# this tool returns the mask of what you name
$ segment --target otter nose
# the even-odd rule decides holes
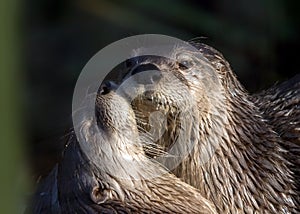
[[[158,67],[153,64],[149,63],[147,64],[142,64],[138,66],[134,69],[133,70],[131,73],[132,75],[145,71],[155,70],[159,70]]]
[[[161,72],[160,72],[158,67],[156,65],[149,63],[145,64],[142,64],[138,66],[132,70],[131,75],[135,75],[145,71],[150,71],[150,73],[144,73],[147,75],[143,76],[139,75],[138,79],[138,83],[143,84],[152,84],[160,80],[162,76]],[[154,72],[151,72],[152,71]]]
[[[112,91],[116,90],[118,86],[112,81],[105,81],[101,84],[100,88],[100,92],[98,92],[102,95],[105,95]]]

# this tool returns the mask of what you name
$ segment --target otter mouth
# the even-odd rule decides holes
[[[140,102],[135,104],[140,104],[153,110],[155,110],[163,112],[165,114],[176,114],[176,106],[174,106],[172,101],[167,98],[169,97],[164,97],[159,95],[154,92],[154,93],[151,94],[147,93],[142,96],[139,98],[138,98]]]
[[[173,145],[178,135],[178,127],[180,127],[180,112],[178,108],[167,98],[169,97],[164,97],[154,92],[149,93],[145,93],[139,96],[132,101],[131,105],[134,111],[139,132],[142,140],[142,142],[145,137],[144,142],[146,142],[143,147],[145,152],[148,157],[153,158],[164,155],[171,156],[168,152]]]

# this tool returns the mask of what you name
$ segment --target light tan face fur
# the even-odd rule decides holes
[[[207,59],[199,52],[195,53],[177,48],[170,55],[170,59],[153,57],[149,56],[138,62],[134,67],[146,64],[152,64],[156,66],[161,73],[160,78],[153,83],[153,89],[137,96],[131,103],[136,116],[139,131],[146,137],[150,138],[153,142],[149,151],[151,157],[158,155],[163,151],[167,151],[171,147],[178,136],[179,129],[184,130],[191,126],[196,127],[201,124],[201,118],[206,118],[213,114],[221,113],[215,108],[216,104],[222,107],[225,99],[223,96],[223,88],[220,81],[220,75]],[[154,112],[160,112],[158,118],[151,118]],[[131,72],[135,69],[129,69],[129,74],[125,77],[136,75]],[[154,132],[156,136],[153,136]]]

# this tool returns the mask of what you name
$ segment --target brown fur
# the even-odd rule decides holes
[[[137,116],[141,132],[148,129],[147,119],[148,109],[159,109],[168,117],[168,129],[160,140],[155,143],[167,152],[181,131],[185,131],[178,123],[178,115],[191,113],[197,117],[191,121],[193,128],[190,138],[180,142],[182,146],[196,139],[194,148],[179,166],[172,172],[184,181],[199,189],[206,198],[213,201],[219,213],[290,213],[297,212],[299,205],[297,198],[296,178],[291,170],[297,167],[294,162],[288,159],[288,150],[282,146],[283,140],[274,130],[271,124],[267,123],[264,115],[238,81],[227,62],[220,53],[208,46],[201,44],[197,44],[198,52],[192,53],[180,48],[174,48],[174,52],[169,55],[185,54],[190,57],[192,64],[191,69],[182,69],[175,62],[166,62],[166,59],[154,60],[150,57],[139,64],[151,63],[160,69],[163,74],[173,73],[187,87],[190,93],[186,96],[181,96],[186,93],[186,87],[181,87],[175,82],[170,83],[167,74],[158,82],[153,93],[138,97],[132,104]],[[196,105],[190,102],[191,100],[195,100]],[[178,111],[169,111],[173,109]],[[180,97],[179,101],[175,100]],[[151,98],[151,102],[147,101]]]
[[[32,212],[37,213],[216,213],[214,206],[208,200],[201,196],[200,192],[168,172],[156,162],[148,159],[144,154],[139,139],[134,114],[126,100],[112,92],[97,97],[97,115],[99,119],[97,126],[93,126],[94,121],[88,117],[80,124],[81,136],[89,150],[84,152],[78,142],[74,133],[70,134],[61,162],[55,167],[50,175],[40,184],[33,201]],[[96,135],[95,127],[99,127],[101,135]],[[161,176],[153,177],[156,173]]]

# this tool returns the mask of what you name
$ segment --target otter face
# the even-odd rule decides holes
[[[176,139],[179,138],[189,138],[183,141],[189,141],[192,123],[194,123],[196,111],[194,107],[197,104],[190,105],[193,103],[192,99],[186,99],[191,96],[189,87],[180,73],[176,72],[177,66],[176,62],[167,58],[151,56],[132,58],[127,64],[131,66],[129,74],[126,77],[130,79],[134,84],[137,96],[133,97],[132,102],[132,106],[135,112],[137,122],[142,138],[146,142],[145,149],[146,153],[151,157],[155,157],[162,154],[173,146]],[[177,148],[172,152],[168,152],[168,155],[177,156],[188,149],[182,146],[181,148]],[[180,135],[176,127],[178,127],[185,130],[185,135]]]
[[[140,133],[145,136],[151,138],[153,144],[150,148],[146,145],[146,151],[151,156],[156,156],[158,150],[169,151],[183,131],[185,135],[180,139],[181,143],[181,147],[176,154],[179,152],[185,151],[191,148],[182,148],[189,142],[199,138],[198,134],[202,124],[208,123],[205,120],[213,115],[222,115],[225,97],[223,97],[223,88],[220,78],[221,74],[217,72],[213,64],[200,52],[193,52],[179,47],[174,49],[169,58],[150,56],[136,57],[131,59],[127,62],[129,71],[126,77],[134,78],[137,84],[143,85],[146,82],[152,86],[151,89],[145,91],[134,99],[131,103],[135,112]],[[154,79],[151,75],[143,76],[143,72],[148,68],[152,68],[156,71]],[[160,116],[153,119],[153,113]],[[143,77],[141,81],[139,75]],[[159,120],[163,122],[154,122]],[[142,53],[137,54],[142,55]]]
[[[130,67],[128,68],[129,72],[126,78],[129,76],[133,76],[136,80],[138,84],[145,84],[148,80],[148,84],[152,84],[152,89],[147,91],[135,101],[150,101],[149,106],[150,107],[152,103],[156,109],[161,109],[168,112],[174,112],[174,110],[186,111],[190,110],[190,106],[196,104],[199,106],[200,113],[204,113],[210,110],[210,100],[219,99],[224,99],[221,96],[223,89],[220,79],[222,78],[210,61],[200,52],[194,52],[180,48],[174,48],[174,52],[170,53],[170,58],[166,58],[153,56],[145,56],[132,58],[127,63]],[[154,77],[149,75],[142,80],[136,76],[150,69],[160,72],[160,77],[157,73]]]

